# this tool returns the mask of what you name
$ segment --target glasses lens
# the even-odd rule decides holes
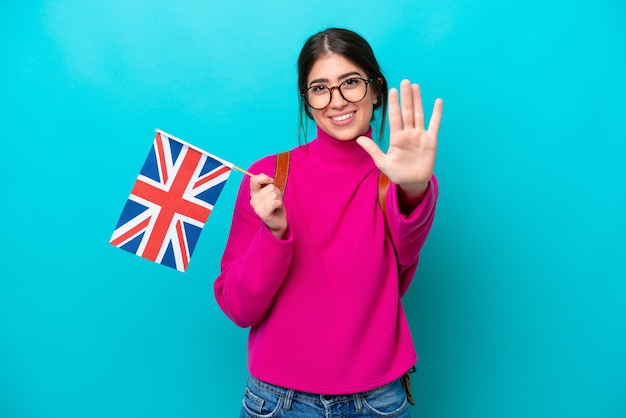
[[[365,97],[367,90],[367,85],[364,79],[357,78],[352,78],[343,82],[339,87],[339,88],[344,99],[350,102],[357,102],[361,100]]]
[[[331,93],[328,87],[321,85],[316,85],[309,88],[306,92],[306,99],[309,106],[315,109],[322,109],[330,103],[331,99]]]

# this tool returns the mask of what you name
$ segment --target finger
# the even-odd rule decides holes
[[[274,185],[268,184],[254,194],[254,198],[260,201],[264,200],[268,201],[273,200],[282,200],[282,194],[280,190]]]
[[[388,118],[389,122],[390,132],[391,133],[402,130],[402,118],[399,105],[398,98],[398,90],[395,88],[390,88],[388,95],[388,102],[389,100],[388,108]]]
[[[250,204],[258,215],[263,219],[264,219],[271,215],[275,210],[283,207],[283,203],[282,194],[278,188],[272,185],[268,185],[257,192],[251,194]]]
[[[404,79],[406,80],[402,80],[400,88],[402,117],[403,127],[406,128],[413,128],[415,123],[414,118],[414,114],[412,94],[412,89],[409,80]]]
[[[275,195],[269,196],[263,199],[259,199],[256,205],[258,207],[260,214],[264,214],[264,216],[269,216],[277,210],[283,208],[284,204],[282,199]]]
[[[273,179],[265,174],[261,173],[261,174],[251,176],[250,179],[250,188],[251,192],[257,192],[268,184],[272,184],[274,181]]]
[[[442,99],[438,98],[435,102],[433,109],[433,112],[430,119],[428,127],[428,133],[437,138],[442,115],[443,107],[443,103]]]
[[[421,90],[418,84],[413,84],[411,87],[412,96],[414,113],[414,119],[415,127],[418,128],[424,129],[424,116],[423,105],[421,95]]]
[[[382,167],[384,167],[386,159],[384,154],[373,140],[368,137],[361,136],[356,140],[359,145],[368,153],[374,162],[377,167],[382,171]]]
[[[251,205],[256,213],[263,221],[265,223],[271,222],[274,217],[282,210],[284,209],[284,204],[282,200],[268,199],[264,199],[266,200],[251,201]]]

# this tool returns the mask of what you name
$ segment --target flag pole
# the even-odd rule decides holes
[[[229,162],[211,154],[183,140],[165,132],[159,129],[155,129],[155,131],[163,134],[169,137],[174,139],[183,144],[200,152],[210,156],[212,158],[221,162],[227,166],[247,175],[251,177],[253,176],[253,174]]]
[[[251,177],[254,175],[248,171],[245,170],[235,165],[233,165],[232,168]]]

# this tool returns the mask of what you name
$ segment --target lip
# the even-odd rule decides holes
[[[340,114],[332,115],[328,117],[333,124],[337,126],[344,126],[348,125],[354,120],[356,112],[355,111],[351,111],[349,112],[345,112]],[[335,119],[338,118],[344,117],[347,115],[351,115],[345,119]]]

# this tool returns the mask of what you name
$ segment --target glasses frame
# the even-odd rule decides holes
[[[359,102],[364,99],[367,94],[368,89],[368,85],[374,81],[374,78],[366,79],[359,77],[351,77],[338,85],[332,86],[325,86],[330,92],[328,103],[322,107],[314,107],[310,104],[308,99],[307,94],[310,89],[318,86],[318,84],[309,87],[300,93],[306,104],[311,108],[316,110],[320,110],[324,109],[329,106],[332,101],[333,90],[337,89],[342,98],[346,101],[350,103],[355,103]],[[366,89],[364,95],[359,100],[353,101],[347,99],[343,94],[341,87],[348,81],[354,79],[359,79],[365,82]]]

